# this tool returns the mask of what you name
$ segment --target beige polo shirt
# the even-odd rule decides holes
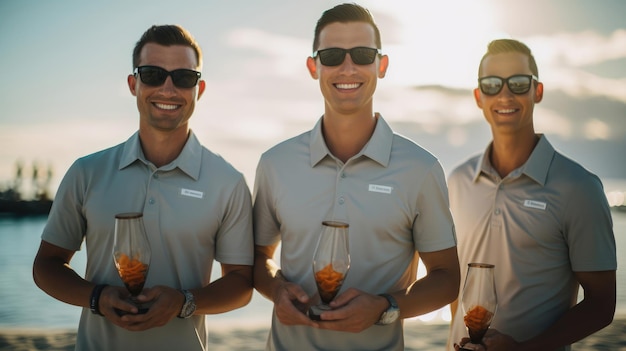
[[[253,265],[253,247],[251,197],[243,176],[222,158],[203,147],[192,132],[179,157],[170,164],[157,168],[144,158],[137,132],[124,143],[79,159],[72,165],[62,180],[42,236],[43,240],[70,250],[79,250],[84,241],[87,251],[86,280],[96,283],[123,286],[113,262],[112,253],[115,219],[115,214],[126,212],[142,212],[152,254],[145,287],[164,285],[179,289],[193,289],[209,284],[214,259],[222,263],[248,265]],[[88,308],[83,308],[77,338],[77,350],[201,350],[207,346],[207,333],[204,316],[197,315],[187,319],[174,319],[165,326],[141,332],[129,332],[110,323],[103,317],[92,314]]]
[[[378,116],[377,124],[373,135],[362,151],[344,163],[330,153],[323,138],[321,118],[312,130],[276,145],[262,155],[257,169],[254,198],[255,244],[265,246],[281,241],[280,262],[282,271],[287,279],[302,286],[312,296],[316,291],[312,268],[312,258],[324,220],[346,221],[349,225],[349,247],[352,265],[341,290],[352,287],[375,294],[407,288],[416,278],[417,262],[416,251],[431,252],[456,246],[454,230],[448,204],[448,197],[444,173],[440,164],[435,157],[412,141],[394,133],[382,117]],[[389,326],[373,326],[360,333],[349,333],[315,329],[303,326],[284,326],[273,315],[268,350],[403,350],[402,324],[400,320]]]
[[[483,155],[472,158],[454,170],[449,178],[450,201],[457,231],[459,259],[462,273],[461,294],[469,262],[495,263],[495,272],[498,308],[491,326],[521,342],[542,332],[576,303],[578,286],[573,272],[615,270],[617,265],[615,244],[610,210],[600,179],[571,160],[558,153],[542,134],[528,161],[502,180],[489,162],[490,146]],[[463,312],[460,305],[453,323],[449,343],[456,342],[468,334],[463,322]]]

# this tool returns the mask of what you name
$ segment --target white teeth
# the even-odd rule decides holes
[[[506,109],[504,110],[497,110],[498,113],[512,113],[516,111],[513,109]]]
[[[349,84],[336,84],[336,87],[339,89],[355,89],[359,87],[361,85],[358,83],[353,83]]]
[[[155,106],[159,108],[159,109],[172,110],[176,109],[180,106],[178,105],[172,105],[159,103],[155,103]]]

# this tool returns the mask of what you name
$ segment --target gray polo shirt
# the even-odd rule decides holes
[[[577,302],[578,285],[573,272],[615,270],[617,266],[615,244],[610,210],[600,179],[571,160],[556,152],[543,134],[527,162],[502,180],[489,162],[490,146],[483,155],[472,158],[454,170],[449,178],[450,200],[458,237],[458,250],[462,273],[462,288],[469,262],[495,263],[495,271],[498,306],[492,327],[521,341],[534,337],[551,325]],[[449,342],[456,342],[468,334],[463,323],[461,304],[453,322]]]
[[[312,296],[316,291],[312,268],[313,253],[325,219],[349,222],[349,247],[352,265],[341,290],[352,287],[374,294],[404,289],[416,279],[417,263],[417,251],[429,252],[447,249],[456,245],[444,173],[440,164],[435,157],[412,141],[394,133],[379,115],[375,131],[364,149],[344,164],[330,153],[323,138],[321,118],[312,130],[279,144],[262,154],[257,170],[254,194],[254,210],[255,244],[265,246],[281,241],[280,259],[282,272],[289,280],[301,285]],[[403,350],[402,321],[386,326],[373,326],[360,333],[351,333],[322,330],[301,326],[284,326],[274,316],[268,344],[268,350]]]
[[[126,212],[142,212],[152,254],[146,286],[164,285],[179,289],[199,288],[210,283],[213,259],[223,263],[253,265],[253,249],[251,199],[249,190],[242,175],[222,158],[203,147],[192,132],[178,159],[158,169],[144,158],[137,132],[124,143],[79,159],[69,169],[61,183],[42,236],[43,240],[70,250],[79,250],[84,240],[87,251],[86,280],[96,283],[124,286],[115,268],[112,256],[115,214]],[[130,332],[114,325],[84,308],[81,317],[77,340],[77,350],[203,350],[207,345],[207,333],[204,316],[194,316],[188,319],[174,319],[165,326],[141,332]]]

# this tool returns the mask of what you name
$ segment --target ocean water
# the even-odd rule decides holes
[[[0,217],[0,329],[9,328],[75,328],[78,324],[80,308],[66,304],[54,299],[43,292],[34,284],[32,277],[32,263],[40,241],[40,236],[46,221],[46,217],[22,218]],[[223,314],[207,316],[207,322],[210,328],[217,329],[221,328],[269,326],[272,304],[256,292],[250,304],[240,309]],[[612,211],[618,256],[617,287],[617,316],[626,316],[626,211]],[[420,321],[428,323],[446,323],[448,318],[448,307],[421,317]],[[78,251],[71,263],[74,268],[79,274],[83,274],[86,260],[84,252]],[[215,264],[212,275],[214,279],[220,276],[219,264]]]

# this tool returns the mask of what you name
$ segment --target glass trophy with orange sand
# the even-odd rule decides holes
[[[497,300],[494,275],[494,265],[483,263],[468,263],[468,269],[461,302],[464,313],[464,321],[469,333],[472,344],[480,344],[491,323],[497,308]],[[471,350],[462,347],[461,350]]]
[[[120,277],[131,295],[129,300],[138,307],[140,313],[146,313],[148,309],[143,306],[136,300],[136,296],[140,294],[143,289],[148,271],[151,256],[151,252],[144,226],[142,213],[123,213],[115,215],[115,235],[113,249],[113,258]],[[118,313],[124,313],[119,310]]]
[[[348,229],[349,225],[347,223],[332,221],[324,221],[322,231],[313,258],[313,271],[318,292],[322,303],[309,307],[309,317],[314,320],[320,320],[320,313],[331,309],[328,304],[333,300],[339,291],[349,270],[350,264],[350,259],[348,243]]]

